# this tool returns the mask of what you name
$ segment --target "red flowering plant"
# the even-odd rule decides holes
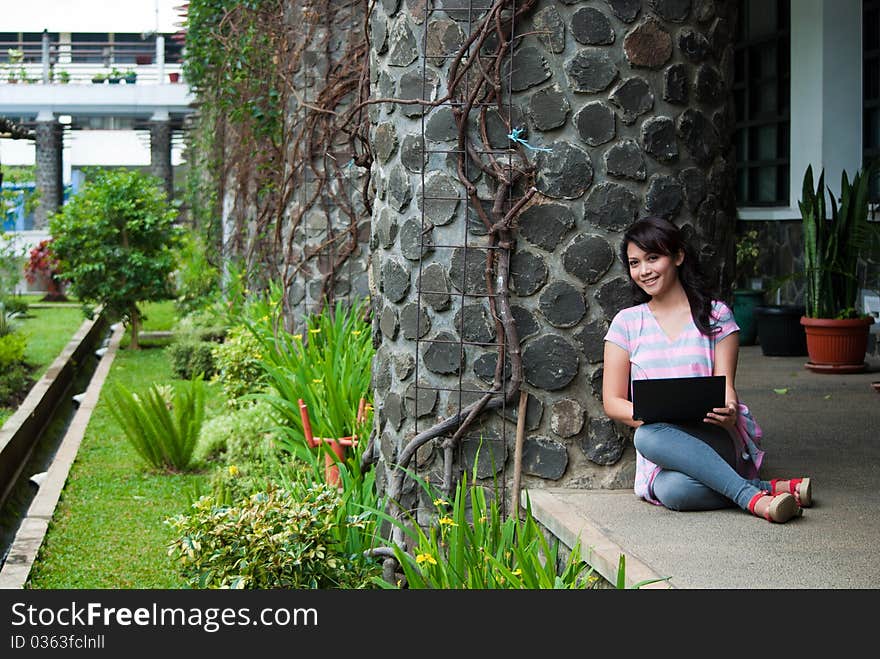
[[[62,283],[58,278],[59,264],[51,249],[52,239],[44,239],[35,247],[30,250],[28,262],[25,267],[25,275],[28,282],[33,283],[40,278],[44,278],[47,284],[48,291],[45,300],[62,300],[67,298],[62,291]]]

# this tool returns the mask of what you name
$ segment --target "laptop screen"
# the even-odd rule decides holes
[[[690,422],[701,421],[712,408],[725,406],[725,376],[697,376],[693,377],[634,380],[632,384],[633,394],[633,417],[647,423],[660,422]]]

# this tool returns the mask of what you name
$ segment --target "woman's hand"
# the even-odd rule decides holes
[[[705,416],[704,422],[723,427],[730,431],[735,429],[738,417],[737,403],[733,402],[729,402],[726,407],[715,408]]]

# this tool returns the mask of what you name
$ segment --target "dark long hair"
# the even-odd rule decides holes
[[[629,272],[627,249],[630,242],[648,253],[661,254],[675,258],[679,252],[684,252],[684,260],[677,270],[679,279],[685,291],[694,321],[701,333],[710,336],[720,331],[720,326],[713,325],[711,315],[712,299],[706,288],[704,275],[694,249],[684,238],[680,229],[664,218],[651,216],[638,220],[627,228],[620,246],[620,257]],[[636,303],[646,302],[652,298],[640,288],[630,275],[630,281]]]

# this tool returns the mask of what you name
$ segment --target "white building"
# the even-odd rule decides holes
[[[181,80],[182,26],[182,0],[31,0],[25,3],[4,3],[0,42],[0,115],[36,132],[36,140],[0,139],[0,166],[37,164],[37,185],[42,199],[32,221],[35,229],[45,228],[47,215],[59,207],[65,184],[77,186],[83,168],[98,166],[144,167],[164,180],[169,193],[173,191],[173,171],[181,162],[181,128],[184,117],[191,112],[189,87]],[[96,82],[102,75],[111,78],[131,72],[137,77]]]

